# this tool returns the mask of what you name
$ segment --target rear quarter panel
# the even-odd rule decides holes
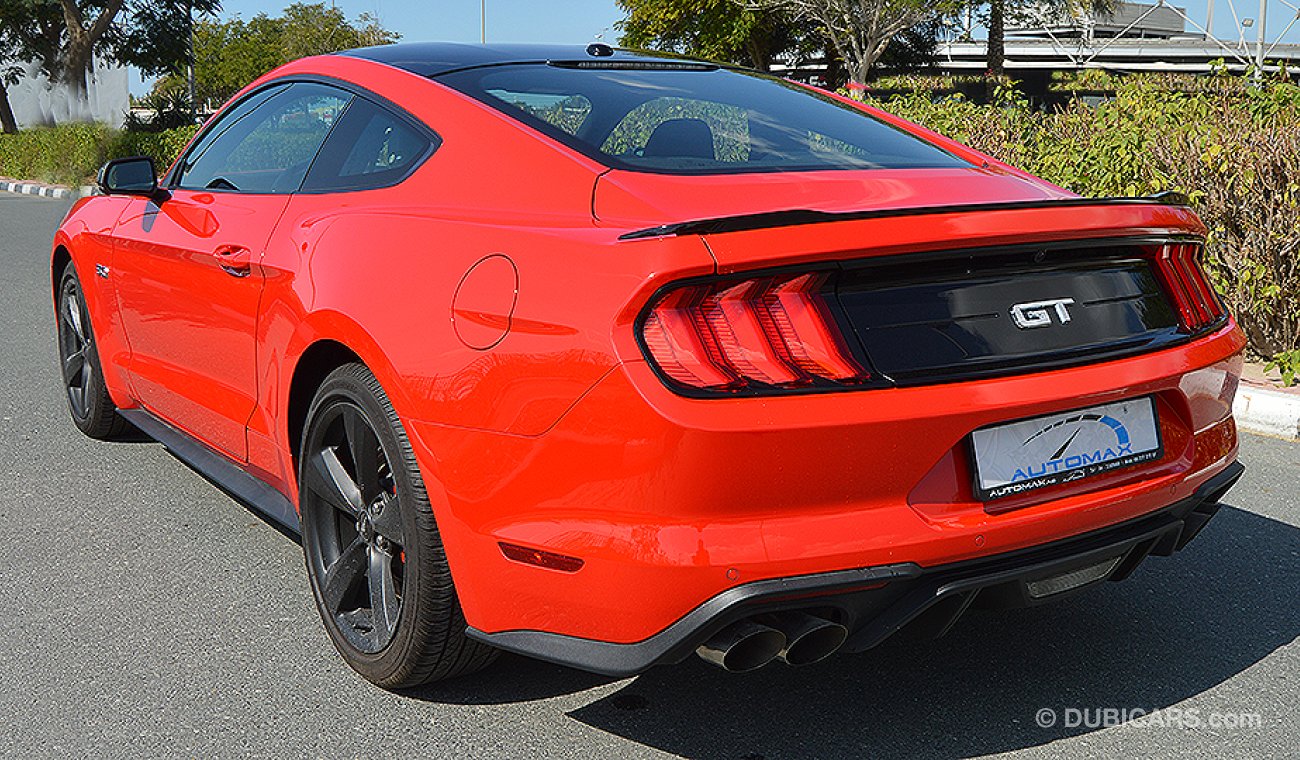
[[[287,414],[293,366],[312,343],[331,339],[352,348],[376,374],[402,418],[523,436],[539,436],[619,362],[612,337],[615,321],[639,292],[649,292],[665,278],[713,272],[713,261],[697,237],[638,247],[643,255],[628,257],[615,232],[596,227],[591,216],[591,196],[600,166],[536,135],[506,116],[425,79],[369,62],[339,57],[319,71],[350,80],[406,108],[440,134],[442,145],[407,181],[393,188],[347,193],[294,196],[262,263],[267,278],[259,322],[259,409],[250,426],[250,435],[273,441],[281,456],[279,468],[253,463],[293,480]],[[514,306],[468,316],[507,333],[489,348],[475,348],[458,335],[452,303],[469,269],[489,257],[506,257],[517,272],[516,293],[501,300]]]

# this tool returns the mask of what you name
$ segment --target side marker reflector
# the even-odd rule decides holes
[[[499,542],[499,546],[504,556],[513,561],[568,573],[578,572],[584,565],[584,560],[578,558],[504,542]]]

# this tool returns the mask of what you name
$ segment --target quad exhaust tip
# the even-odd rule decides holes
[[[848,631],[845,626],[824,619],[801,613],[787,613],[777,617],[771,622],[774,627],[786,636],[786,644],[777,655],[778,659],[790,666],[809,665],[825,659],[836,652],[847,639]]]
[[[697,654],[705,660],[730,672],[748,672],[761,667],[776,659],[793,666],[807,665],[823,660],[838,650],[848,636],[847,628],[831,621],[801,613],[784,613],[739,621],[724,628],[697,649]]]
[[[748,620],[742,620],[724,628],[697,649],[697,653],[705,660],[730,672],[747,672],[761,667],[776,658],[786,645],[785,635],[777,629]]]

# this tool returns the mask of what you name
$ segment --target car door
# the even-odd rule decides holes
[[[123,326],[130,346],[129,375],[133,394],[148,410],[239,461],[247,459],[246,425],[256,406],[255,333],[257,307],[264,279],[259,261],[292,193],[297,191],[324,139],[353,96],[343,90],[317,83],[299,82],[272,86],[255,92],[224,112],[189,149],[170,175],[167,192],[155,198],[134,200],[118,223],[112,268]]]

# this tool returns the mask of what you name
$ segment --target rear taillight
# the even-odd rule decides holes
[[[853,356],[823,296],[828,275],[820,273],[765,277],[681,286],[657,298],[641,322],[641,341],[657,369],[675,385],[707,392],[726,393],[784,391],[861,385],[871,377]]]
[[[1194,334],[1220,322],[1226,315],[1226,310],[1210,284],[1200,263],[1202,248],[1198,243],[1169,243],[1153,249],[1155,268],[1165,290],[1178,311],[1182,328]]]

